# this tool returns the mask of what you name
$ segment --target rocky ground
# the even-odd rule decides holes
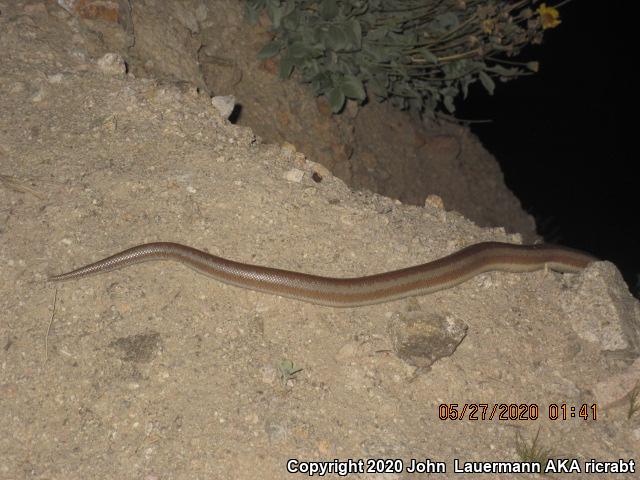
[[[408,471],[413,461],[444,461],[447,470],[439,478],[455,478],[454,461],[515,462],[549,457],[575,459],[582,469],[591,460],[629,464],[640,449],[640,417],[638,407],[640,309],[611,263],[599,262],[576,275],[542,272],[526,274],[487,273],[454,288],[423,297],[353,309],[328,308],[226,286],[173,263],[151,263],[55,286],[45,278],[145,241],[178,241],[234,260],[332,276],[356,276],[426,262],[481,240],[520,241],[521,237],[497,228],[481,228],[435,199],[414,207],[375,193],[355,192],[296,143],[266,143],[248,126],[231,125],[212,104],[206,90],[141,74],[126,74],[121,53],[105,56],[88,39],[93,33],[79,17],[49,2],[0,3],[0,440],[0,479],[140,478],[145,479],[287,479],[287,466],[326,465],[359,458],[375,469],[352,478],[387,479],[421,478]],[[468,405],[462,420],[441,419],[441,414],[454,412]],[[478,404],[487,404],[487,415],[469,418]],[[588,478],[634,478],[632,474],[598,474]],[[556,474],[550,478],[585,478],[584,473]],[[482,478],[537,478],[493,473]]]

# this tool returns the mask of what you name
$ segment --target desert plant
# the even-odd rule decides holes
[[[544,466],[548,461],[552,457],[553,453],[552,449],[546,447],[538,443],[540,431],[539,427],[533,440],[529,443],[521,436],[520,432],[517,432],[516,437],[516,451],[521,461],[526,462],[536,462]]]
[[[278,370],[280,377],[281,381],[286,385],[288,381],[293,379],[297,373],[303,370],[302,368],[294,364],[294,362],[288,359],[283,359],[278,365]]]
[[[535,9],[536,0],[246,0],[248,20],[255,22],[264,10],[270,19],[273,38],[257,55],[263,59],[280,55],[279,73],[282,78],[289,77],[295,68],[304,82],[310,83],[315,94],[326,96],[334,112],[341,111],[347,98],[362,102],[369,96],[381,101],[387,99],[400,108],[409,108],[432,115],[443,107],[450,113],[455,111],[454,99],[461,94],[466,97],[472,83],[479,81],[489,93],[493,93],[496,79],[504,81],[537,71],[538,62],[519,62],[507,59],[519,54],[524,46],[541,42],[544,30],[560,24],[558,9],[542,3]]]

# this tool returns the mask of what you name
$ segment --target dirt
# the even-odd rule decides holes
[[[611,263],[598,262],[576,276],[542,271],[528,274],[486,273],[454,288],[426,296],[360,308],[340,309],[318,306],[223,285],[174,263],[154,262],[54,286],[45,278],[146,241],[176,241],[239,261],[331,276],[354,276],[390,270],[433,260],[479,240],[520,241],[521,237],[498,228],[483,228],[434,202],[415,207],[381,195],[353,189],[314,162],[304,150],[263,142],[249,127],[230,124],[194,86],[127,74],[118,56],[99,62],[87,45],[87,26],[53,3],[5,3],[0,5],[0,302],[0,478],[277,479],[310,475],[286,472],[290,459],[303,462],[363,461],[388,472],[354,474],[349,477],[372,479],[421,478],[406,471],[413,461],[445,461],[447,469],[439,478],[455,478],[454,461],[520,461],[523,445],[536,445],[554,457],[575,459],[583,469],[590,459],[628,464],[640,450],[640,417],[629,394],[640,379],[639,345],[640,309]],[[440,414],[456,412],[453,404],[470,406],[461,420],[440,419]],[[488,405],[487,417],[472,421],[468,415],[479,403]],[[568,406],[569,418],[552,420],[555,404]],[[634,478],[633,474],[590,475],[590,478]],[[493,473],[482,478],[537,478]],[[549,478],[585,478],[575,472]]]
[[[393,109],[390,105],[373,102],[362,108],[350,101],[342,115],[333,115],[326,100],[312,97],[307,86],[300,84],[295,77],[283,82],[277,77],[278,61],[271,59],[259,63],[255,54],[271,37],[265,15],[257,26],[250,26],[244,19],[242,3],[228,0],[214,1],[189,0],[182,2],[133,2],[130,8],[119,8],[119,23],[109,22],[94,9],[78,9],[78,24],[83,31],[87,50],[96,58],[108,52],[117,52],[125,58],[130,72],[135,75],[194,85],[210,95],[235,95],[238,106],[233,116],[234,122],[251,127],[257,136],[269,143],[292,143],[309,158],[325,166],[354,189],[373,191],[409,204],[422,205],[429,194],[440,195],[447,210],[456,210],[482,226],[501,226],[512,232],[520,232],[529,242],[537,239],[533,218],[522,210],[519,201],[505,185],[498,164],[468,129],[451,123],[424,121]]]

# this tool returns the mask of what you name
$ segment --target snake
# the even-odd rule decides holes
[[[590,254],[567,247],[548,244],[523,245],[497,242],[482,242],[473,244],[441,258],[423,264],[366,276],[347,278],[328,277],[233,261],[182,244],[167,242],[141,244],[68,272],[48,277],[48,281],[57,282],[82,278],[90,275],[114,270],[148,261],[170,260],[178,262],[218,281],[238,287],[294,299],[314,304],[335,307],[356,307],[393,301],[407,297],[430,294],[437,291],[452,288],[482,273],[493,271],[515,272],[519,273],[547,269],[563,273],[578,273],[598,259]]]

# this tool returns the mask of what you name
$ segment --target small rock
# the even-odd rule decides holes
[[[274,367],[270,365],[265,365],[260,369],[261,377],[261,381],[268,385],[272,385],[278,377],[278,373]]]
[[[421,368],[427,368],[441,358],[452,355],[467,334],[468,325],[459,320],[434,314],[426,314],[420,311],[414,311],[405,313],[390,322],[389,329],[395,353],[400,358],[409,364]]]
[[[291,169],[284,174],[284,178],[288,181],[292,182],[299,183],[301,182],[303,177],[304,177],[304,172],[298,169]]]
[[[443,200],[440,196],[433,194],[431,194],[426,197],[425,202],[425,206],[431,206],[438,209],[443,210],[444,210],[444,204]]]
[[[112,76],[117,77],[126,75],[126,63],[120,55],[116,53],[107,53],[98,60],[97,63],[98,69],[103,73]]]
[[[235,97],[232,95],[225,96],[215,96],[211,99],[211,103],[214,108],[218,111],[221,117],[228,119],[232,113],[235,107]]]
[[[327,178],[331,176],[331,171],[321,164],[310,161],[307,161],[307,162],[313,171],[313,172],[318,174],[319,176],[323,178]]]
[[[58,74],[49,75],[47,78],[48,82],[52,84],[56,84],[61,83],[63,79],[63,75],[60,73],[56,73]]]

